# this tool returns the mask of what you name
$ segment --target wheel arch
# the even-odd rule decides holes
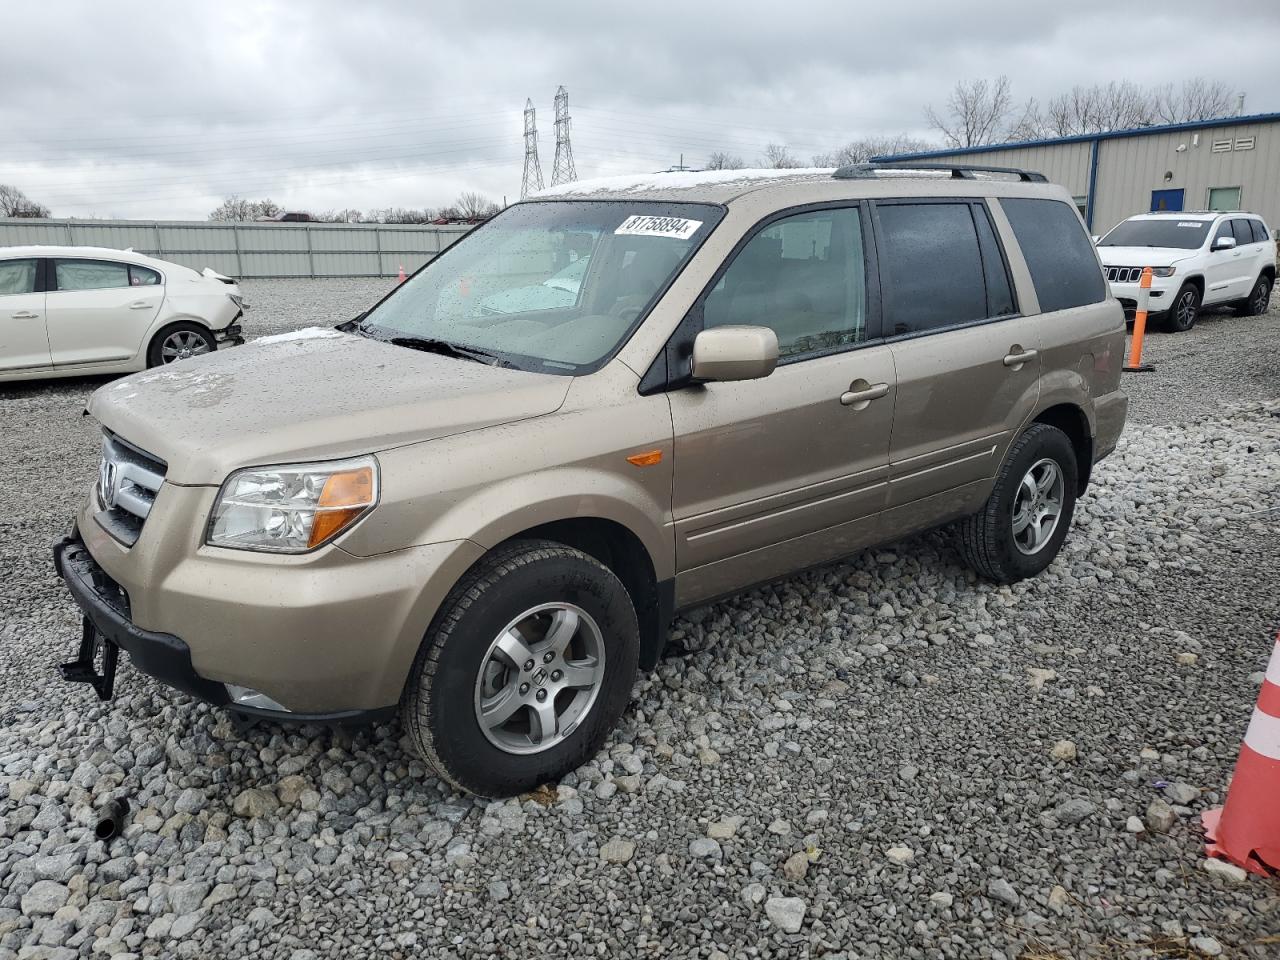
[[[632,599],[640,629],[639,667],[647,671],[655,667],[665,645],[667,629],[673,614],[674,598],[674,580],[658,581],[653,560],[640,537],[622,523],[605,517],[585,516],[558,519],[536,525],[509,536],[503,543],[524,540],[551,540],[582,551],[610,569],[624,585]]]
[[[1087,488],[1093,465],[1093,455],[1094,439],[1089,417],[1081,407],[1072,403],[1058,403],[1041,411],[1033,418],[1032,423],[1042,423],[1060,429],[1070,440],[1077,459],[1078,483],[1077,495],[1083,494]]]

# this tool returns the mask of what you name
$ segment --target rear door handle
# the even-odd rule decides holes
[[[889,385],[885,383],[879,383],[859,389],[847,391],[840,396],[840,404],[847,406],[852,406],[858,404],[864,404],[872,400],[884,397],[889,392]]]
[[[153,305],[148,302],[144,301],[136,301],[129,305],[129,309],[148,309]]]
[[[1007,367],[1017,367],[1033,359],[1038,355],[1038,351],[1034,349],[1027,349],[1017,353],[1010,353],[1003,358],[1003,364]]]
[[[28,311],[20,311],[14,313],[11,315],[13,319],[36,319],[41,315]]]

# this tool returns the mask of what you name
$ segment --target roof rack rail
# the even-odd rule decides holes
[[[949,164],[881,163],[870,162],[853,164],[837,168],[832,177],[838,179],[873,178],[877,171],[902,171],[949,172],[953,179],[975,179],[974,173],[994,173],[1014,175],[1022,182],[1048,182],[1046,177],[1038,172],[1006,167]]]

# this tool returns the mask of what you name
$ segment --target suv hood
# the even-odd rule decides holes
[[[87,411],[108,429],[168,463],[167,481],[190,485],[220,485],[231,471],[246,466],[330,459],[363,454],[555,412],[563,402],[572,378],[513,370],[409,349],[334,330],[316,328],[273,337],[128,376],[94,392]]]
[[[1098,246],[1097,251],[1104,266],[1150,266],[1155,267],[1168,266],[1196,255],[1199,251],[1194,249],[1176,248],[1109,246]]]

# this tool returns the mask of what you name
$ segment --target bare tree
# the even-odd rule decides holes
[[[457,213],[457,219],[471,220],[490,217],[501,211],[501,206],[491,201],[480,193],[469,191],[460,194],[453,206]]]
[[[801,162],[792,156],[786,146],[781,144],[771,143],[766,147],[761,163],[762,168],[783,169],[798,168],[802,166]]]
[[[209,213],[208,219],[212,221],[251,221],[275,216],[284,210],[271,199],[256,201],[247,200],[233,194],[224,200],[219,206]]]
[[[1169,123],[1184,122],[1219,118],[1231,115],[1235,109],[1235,100],[1231,88],[1221,81],[1210,81],[1200,76],[1185,81],[1179,91],[1175,91],[1171,83],[1156,89],[1155,113],[1161,121]]]
[[[0,217],[29,218],[47,218],[51,216],[50,210],[43,205],[29,199],[22,190],[10,185],[0,184]]]
[[[903,134],[889,136],[867,137],[851,141],[840,148],[831,152],[814,155],[812,159],[813,167],[835,167],[868,162],[874,157],[919,152],[930,149],[933,145],[926,141]]]
[[[1075,86],[1070,91],[1051,98],[1042,109],[1034,99],[1028,100],[1019,118],[1008,130],[1007,140],[1022,140],[1059,136],[1071,136],[1143,127],[1157,124],[1209,119],[1230,115],[1234,106],[1231,89],[1221,82],[1192,77],[1177,91],[1170,85],[1148,89],[1130,81],[1117,81],[1089,86]]]
[[[415,224],[428,223],[438,218],[438,212],[430,209],[410,209],[393,207],[371,210],[365,215],[366,222],[393,224]]]
[[[704,168],[710,170],[736,170],[745,168],[746,164],[741,157],[721,151],[715,151],[709,157]]]
[[[360,223],[365,221],[365,215],[360,211],[353,208],[349,208],[336,211],[331,210],[315,216],[315,220],[319,222],[338,223]]]
[[[943,135],[948,146],[960,148],[983,145],[1000,141],[1004,137],[1006,118],[1011,108],[1010,83],[1007,76],[1001,76],[993,82],[983,78],[957,82],[944,111],[940,113],[931,106],[926,107],[925,114],[929,123]]]

